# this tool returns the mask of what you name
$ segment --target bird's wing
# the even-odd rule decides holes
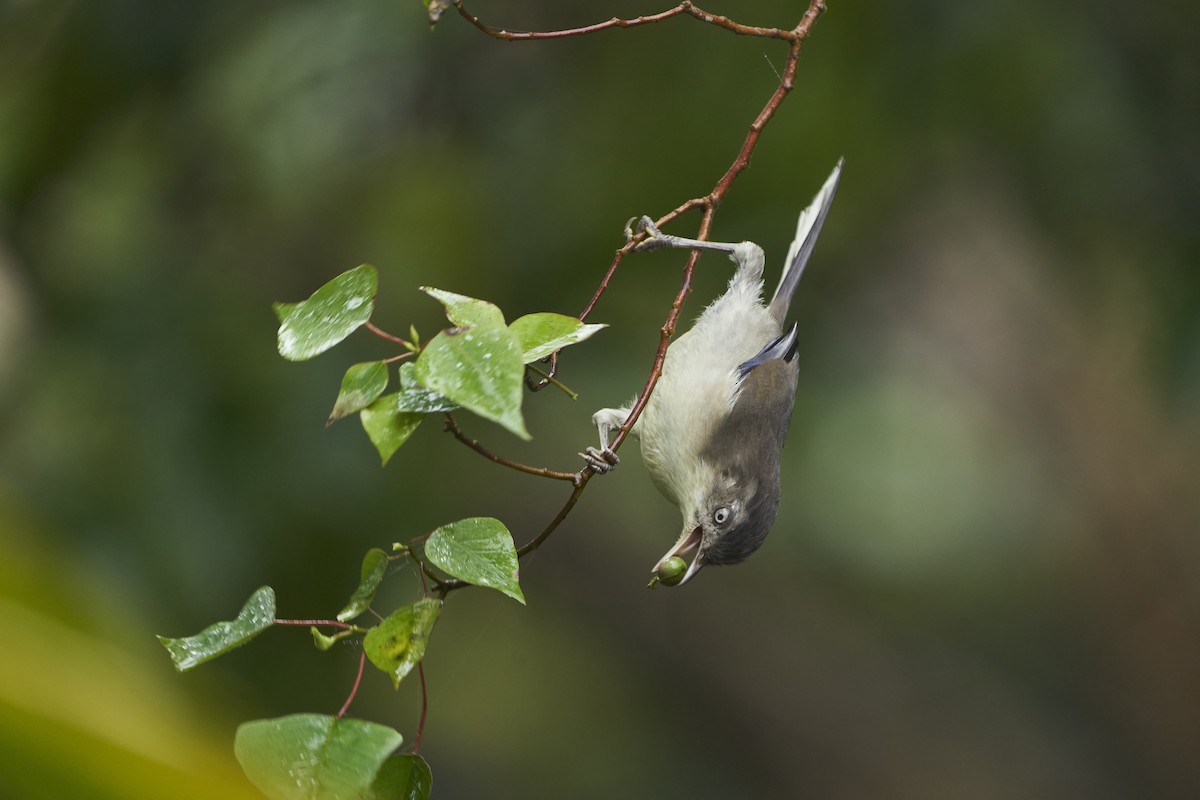
[[[769,343],[758,353],[738,366],[738,382],[742,381],[756,368],[772,360],[782,360],[790,363],[795,358],[797,343],[797,326],[794,322],[788,330]]]

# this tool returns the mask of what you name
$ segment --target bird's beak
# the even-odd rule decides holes
[[[675,557],[682,557],[686,554],[698,548],[701,542],[702,534],[702,527],[698,525],[690,530],[685,530],[676,543],[656,564],[652,571],[656,573],[668,559]],[[689,565],[687,570],[682,579],[675,585],[680,586],[686,583],[700,570],[703,565],[702,553],[698,552]]]

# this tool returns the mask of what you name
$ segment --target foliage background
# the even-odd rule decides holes
[[[424,745],[439,797],[1189,797],[1200,787],[1199,544],[1200,256],[1196,8],[1182,4],[1057,3],[1031,11],[995,1],[831,2],[802,57],[798,85],[717,218],[716,238],[758,240],[779,262],[795,216],[840,154],[848,160],[844,182],[800,298],[802,386],[786,460],[784,512],[764,552],[739,569],[714,570],[684,591],[644,591],[645,573],[677,533],[677,512],[654,493],[636,457],[588,490],[568,524],[522,569],[528,609],[486,591],[455,594],[428,651],[431,713]],[[523,541],[554,513],[565,487],[497,469],[426,425],[384,471],[354,422],[321,426],[347,363],[388,354],[366,336],[308,365],[285,364],[275,353],[271,300],[299,300],[334,274],[366,260],[381,267],[380,324],[433,334],[441,312],[414,287],[426,283],[494,300],[512,317],[531,310],[579,312],[634,213],[658,214],[713,185],[773,86],[783,50],[686,21],[568,42],[517,45],[492,42],[450,16],[431,36],[417,2],[307,0],[283,3],[15,0],[0,5],[0,633],[0,796],[16,798],[252,797],[230,752],[238,720],[339,707],[358,663],[353,650],[316,654],[305,635],[278,631],[192,675],[176,676],[151,634],[184,635],[232,614],[258,584],[273,584],[287,617],[330,615],[353,588],[362,551],[467,515],[498,515]],[[594,408],[628,399],[644,379],[682,261],[681,255],[630,259],[594,317],[613,327],[568,355],[561,377],[583,395],[576,404],[551,391],[527,399],[531,445],[478,421],[467,432],[527,461],[574,469]],[[475,13],[511,29],[547,28],[660,10],[643,2],[477,0]],[[373,675],[352,712],[414,732],[417,693]],[[753,24],[793,25],[800,3],[710,1],[705,7]],[[722,258],[704,258],[688,317],[719,291],[728,273]]]

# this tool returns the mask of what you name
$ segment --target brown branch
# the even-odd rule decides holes
[[[366,329],[377,336],[388,341],[399,344],[407,348],[412,349],[412,344],[402,338],[393,335],[379,328],[369,321],[365,323]]]
[[[455,0],[454,5],[461,16],[477,28],[491,37],[506,41],[552,40],[585,35],[617,28],[631,28],[663,21],[681,15],[689,16],[700,21],[720,27],[739,35],[794,41],[798,35],[796,30],[785,30],[744,25],[733,21],[723,16],[704,11],[693,3],[686,0],[663,12],[626,19],[614,17],[598,23],[574,28],[551,31],[510,31],[491,27],[466,10],[461,0]]]
[[[477,441],[468,437],[462,432],[452,414],[445,413],[445,429],[461,442],[484,457],[496,463],[525,473],[558,480],[577,482],[579,478],[578,473],[559,472],[545,468],[531,466],[510,460],[489,450]]]

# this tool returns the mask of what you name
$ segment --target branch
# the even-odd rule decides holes
[[[569,481],[574,483],[579,480],[579,474],[561,472],[539,467],[534,467],[510,460],[487,449],[477,441],[466,436],[461,430],[452,414],[448,412],[445,415],[445,430],[454,435],[456,439],[486,458],[496,463],[525,473],[553,479]]]
[[[655,14],[626,19],[614,17],[608,20],[581,27],[552,31],[527,32],[498,29],[487,25],[466,10],[461,0],[455,0],[454,5],[461,16],[477,28],[491,37],[506,41],[552,40],[585,35],[615,28],[631,28],[664,21],[677,16],[686,15],[703,22],[717,26],[739,35],[788,40],[793,41],[798,35],[796,30],[785,30],[744,25],[733,21],[723,16],[704,11],[691,2],[685,1],[670,9]]]
[[[364,648],[360,653],[360,661],[356,677],[348,697],[339,711],[336,716],[341,719],[345,714],[358,693],[363,675],[366,659],[366,653]]]

